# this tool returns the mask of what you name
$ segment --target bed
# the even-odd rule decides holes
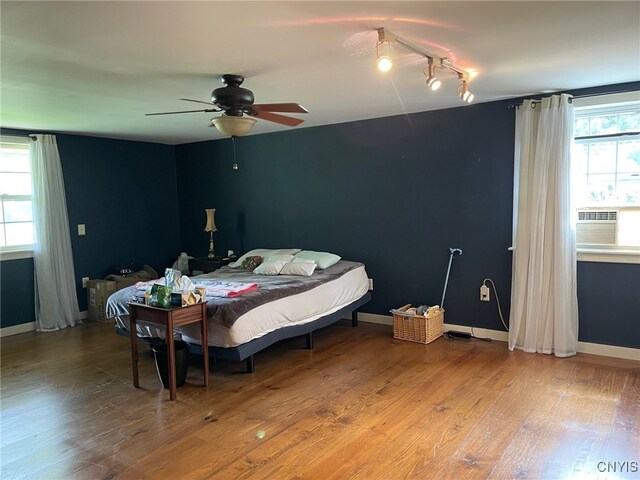
[[[219,282],[257,283],[257,290],[232,298],[207,296],[208,335],[207,346],[210,355],[216,358],[246,362],[247,372],[253,373],[255,369],[254,354],[281,340],[306,335],[307,348],[313,348],[313,331],[329,325],[351,314],[352,325],[357,327],[357,310],[371,299],[365,267],[362,263],[340,260],[333,265],[322,270],[316,269],[310,276],[286,275],[260,275],[253,272],[227,266],[208,274],[191,277],[196,286]],[[140,296],[140,290],[132,286],[118,291],[109,297],[107,304],[107,316],[116,320],[116,334],[130,335],[127,303]],[[188,325],[175,330],[189,344],[191,353],[202,354],[202,347],[198,326]],[[138,337],[152,343],[164,340],[164,330],[149,325],[137,324]]]

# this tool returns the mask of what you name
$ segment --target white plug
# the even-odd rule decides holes
[[[483,284],[480,288],[480,300],[488,302],[490,299],[489,287]]]

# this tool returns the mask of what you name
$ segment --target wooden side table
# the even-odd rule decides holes
[[[194,271],[200,271],[204,273],[210,273],[224,266],[229,264],[232,260],[230,258],[216,257],[212,258],[204,257],[199,257],[195,258],[189,258],[189,271],[192,276]]]
[[[204,386],[208,387],[209,367],[209,361],[207,341],[206,306],[207,302],[200,303],[184,307],[161,308],[133,302],[128,304],[130,313],[130,331],[133,378],[133,386],[139,389],[138,366],[138,346],[136,322],[141,321],[164,326],[168,355],[168,368],[170,399],[174,401],[177,395],[176,381],[175,348],[173,337],[174,327],[200,322],[202,343],[204,375]]]

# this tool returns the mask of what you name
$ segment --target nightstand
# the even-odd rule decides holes
[[[189,261],[189,271],[192,276],[194,271],[199,271],[205,273],[209,273],[214,271],[230,263],[232,260],[228,258],[218,257],[210,258],[206,257],[190,258]]]

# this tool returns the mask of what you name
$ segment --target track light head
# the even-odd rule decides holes
[[[391,58],[391,49],[390,42],[386,40],[378,42],[376,47],[377,53],[377,65],[378,69],[382,72],[386,72],[390,70],[393,64]]]
[[[472,103],[475,97],[474,94],[469,91],[468,86],[468,82],[460,74],[459,77],[461,81],[458,88],[459,97],[464,101],[468,103]]]
[[[429,64],[427,70],[424,72],[427,77],[426,84],[434,91],[438,90],[443,83],[435,76],[435,67],[431,58],[429,58]]]

